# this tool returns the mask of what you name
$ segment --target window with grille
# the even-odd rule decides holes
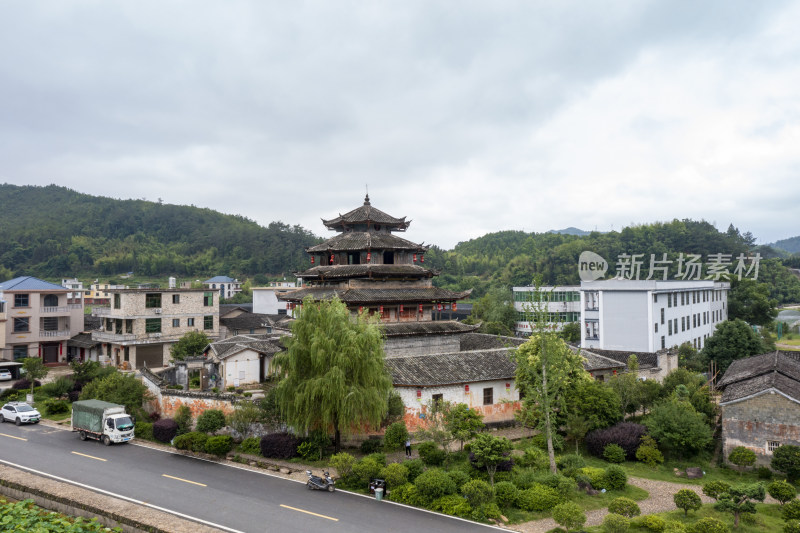
[[[29,332],[29,317],[18,317],[14,318],[13,325],[13,332]]]
[[[117,293],[116,292],[113,296],[113,305],[114,309],[120,309],[121,307],[121,295]]]
[[[213,320],[213,316],[204,316],[204,328],[205,330],[209,330],[213,329],[214,322]]]
[[[172,319],[172,327],[176,327],[174,328],[180,327],[180,319]]]
[[[493,404],[493,388],[489,387],[490,388],[484,388],[483,391],[483,404],[485,405],[489,405]]]
[[[145,333],[161,333],[161,318],[147,318],[145,321]]]
[[[772,452],[780,446],[780,442],[776,441],[768,441],[767,446],[767,448],[768,452]]]
[[[14,294],[14,307],[29,307],[29,294]]]
[[[180,295],[178,294],[173,294],[172,297],[172,303],[175,304],[179,304],[180,302]]]
[[[187,326],[189,327],[193,327],[195,324],[195,319],[193,318],[188,318],[187,321]]]
[[[147,293],[145,297],[145,308],[161,308],[161,293]]]
[[[203,303],[204,306],[213,306],[213,292],[204,292],[204,296]]]

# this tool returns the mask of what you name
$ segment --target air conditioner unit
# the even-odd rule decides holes
[[[160,314],[162,313],[162,309],[160,308],[155,308],[154,311],[155,314]]]

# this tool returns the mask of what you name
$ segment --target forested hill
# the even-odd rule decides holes
[[[796,236],[794,237],[777,241],[770,246],[772,246],[786,251],[790,253],[796,254],[800,254],[800,236]]]
[[[585,236],[550,233],[527,233],[520,231],[504,231],[490,234],[459,244],[451,252],[433,248],[426,256],[435,267],[442,270],[442,275],[435,281],[444,287],[461,290],[473,288],[475,296],[481,296],[493,288],[529,285],[535,276],[540,276],[544,285],[574,285],[579,283],[578,270],[578,257],[583,250],[592,251],[604,257],[610,264],[610,274],[614,275],[616,260],[620,254],[643,254],[647,264],[651,253],[660,259],[665,252],[669,260],[675,260],[681,252],[701,255],[705,262],[710,254],[731,254],[734,258],[741,252],[758,251],[762,256],[758,280],[768,283],[771,296],[779,303],[800,302],[800,281],[791,274],[782,261],[791,264],[797,257],[780,260],[776,252],[768,247],[754,247],[755,238],[747,232],[743,234],[732,225],[723,233],[706,221],[674,220],[670,222],[638,225],[606,233],[592,232]],[[675,262],[669,279],[673,279],[677,266]],[[643,268],[642,280],[648,275]]]
[[[143,276],[201,276],[218,274],[244,277],[287,274],[306,267],[308,259],[303,249],[321,240],[303,228],[275,222],[264,227],[244,217],[219,213],[210,209],[163,204],[141,200],[120,200],[83,194],[55,185],[40,187],[3,184],[0,189],[0,266],[3,276],[30,275],[51,278],[66,276],[112,276],[131,271]]]

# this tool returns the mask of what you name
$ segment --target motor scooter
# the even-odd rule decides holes
[[[309,490],[326,490],[333,493],[335,490],[335,482],[331,478],[328,472],[324,472],[324,477],[317,476],[312,474],[311,470],[307,470],[306,473],[309,478],[307,482],[307,486]]]

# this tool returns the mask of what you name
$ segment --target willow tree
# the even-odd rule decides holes
[[[339,452],[342,435],[378,427],[387,411],[387,400],[393,385],[384,365],[383,337],[377,325],[360,316],[352,317],[346,306],[338,299],[318,301],[307,298],[300,309],[299,316],[292,325],[292,336],[286,338],[286,350],[274,358],[276,372],[283,377],[275,390],[276,399],[285,422],[298,433],[314,430],[322,430],[334,435],[335,449]]]

